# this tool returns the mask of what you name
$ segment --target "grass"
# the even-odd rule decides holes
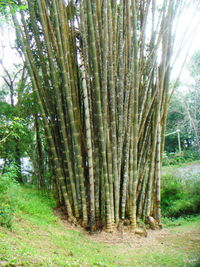
[[[198,266],[198,256],[200,249],[197,243],[200,234],[197,226],[200,221],[200,216],[194,219],[186,220],[177,226],[172,225],[169,229],[158,232],[154,238],[154,233],[146,238],[138,238],[137,242],[141,242],[141,246],[134,243],[107,244],[91,240],[87,235],[77,230],[70,230],[53,214],[54,200],[49,196],[42,196],[35,189],[26,187],[18,187],[15,193],[16,197],[16,208],[14,221],[11,230],[0,226],[0,266],[56,266],[63,267],[72,266],[76,267],[81,266],[102,266],[107,267],[137,266]]]
[[[27,186],[25,187],[20,187],[19,192],[17,193],[21,195],[17,197],[17,207],[18,215],[24,218],[27,218],[32,221],[40,225],[44,224],[44,225],[55,222],[59,219],[54,216],[54,215],[52,211],[55,206],[55,202],[51,194],[45,194],[40,192],[36,189],[34,189],[34,187]]]
[[[165,227],[170,228],[176,226],[181,226],[187,228],[189,226],[190,228],[191,224],[193,226],[197,226],[197,229],[200,221],[200,215],[198,214],[196,215],[190,215],[182,217],[176,218],[163,217],[162,219],[162,223],[163,223]],[[177,227],[176,229],[178,229]]]

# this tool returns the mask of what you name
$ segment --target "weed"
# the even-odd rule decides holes
[[[7,228],[11,228],[14,215],[14,211],[13,207],[8,204],[9,203],[1,203],[0,206],[0,225],[2,226],[6,226]]]

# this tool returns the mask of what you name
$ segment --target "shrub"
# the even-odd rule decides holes
[[[0,176],[0,226],[5,226],[11,229],[14,216],[15,208],[15,194],[17,190],[18,185],[15,179],[15,178],[17,174],[17,169],[14,165],[13,167],[9,168],[5,173]]]
[[[199,155],[197,150],[185,150],[180,154],[179,152],[175,153],[164,153],[163,158],[162,165],[165,166],[173,165],[177,165],[185,163],[194,161],[195,160],[199,160]]]
[[[162,212],[164,216],[173,217],[178,217],[182,215],[196,214],[200,212],[200,177],[198,176],[196,177],[194,176],[189,179],[178,178],[171,175],[165,175],[163,178],[161,189],[161,198],[162,196],[161,202]]]

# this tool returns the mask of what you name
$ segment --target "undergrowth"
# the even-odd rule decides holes
[[[192,222],[199,222],[200,220],[200,215],[198,214],[194,215],[187,215],[176,218],[174,217],[162,217],[162,222],[164,225],[164,227],[169,227],[180,226],[185,225]]]
[[[52,196],[52,194],[48,193],[42,193],[35,188],[31,186],[24,186],[20,188],[20,195],[18,195],[17,202],[17,214],[24,217],[31,218],[31,220],[36,222],[39,224],[45,224],[52,223],[56,221],[56,218],[53,213],[53,209],[55,208],[55,202]]]
[[[16,210],[16,193],[19,189],[19,186],[15,179],[17,175],[17,168],[14,166],[10,168],[3,174],[1,174],[0,179],[0,225],[11,229],[14,216],[14,214]]]
[[[15,166],[9,169],[0,177],[0,225],[8,228],[12,228],[13,220],[16,213],[18,216],[29,217],[33,220],[38,221],[39,224],[46,224],[55,222],[56,218],[53,214],[53,209],[55,206],[55,202],[51,194],[47,192],[42,193],[32,186],[25,185],[21,186],[16,182],[15,178],[17,174],[17,169]],[[186,179],[182,178],[177,178],[175,175],[167,174],[162,176],[161,193],[161,208],[163,217],[173,218],[177,218],[181,216],[194,215],[200,213],[200,175],[192,176]]]
[[[180,165],[186,163],[192,162],[196,160],[199,160],[199,154],[197,150],[183,150],[180,154],[180,152],[173,153],[169,153],[165,152],[163,156],[162,165],[165,166],[169,166]]]

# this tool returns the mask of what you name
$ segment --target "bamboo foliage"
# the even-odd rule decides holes
[[[122,221],[128,219],[132,228],[136,228],[137,220],[141,218],[145,220],[150,216],[160,222],[160,171],[164,123],[166,119],[166,109],[168,98],[170,67],[173,46],[172,29],[177,8],[183,7],[183,1],[176,1],[164,0],[162,7],[153,0],[143,1],[129,0],[125,1],[95,0],[66,1],[56,0],[26,0],[27,10],[21,11],[19,16],[13,16],[18,39],[24,54],[32,81],[34,89],[37,93],[51,154],[53,168],[56,174],[55,187],[60,199],[66,207],[66,212],[70,220],[76,220],[92,230],[104,226],[109,232]]]

